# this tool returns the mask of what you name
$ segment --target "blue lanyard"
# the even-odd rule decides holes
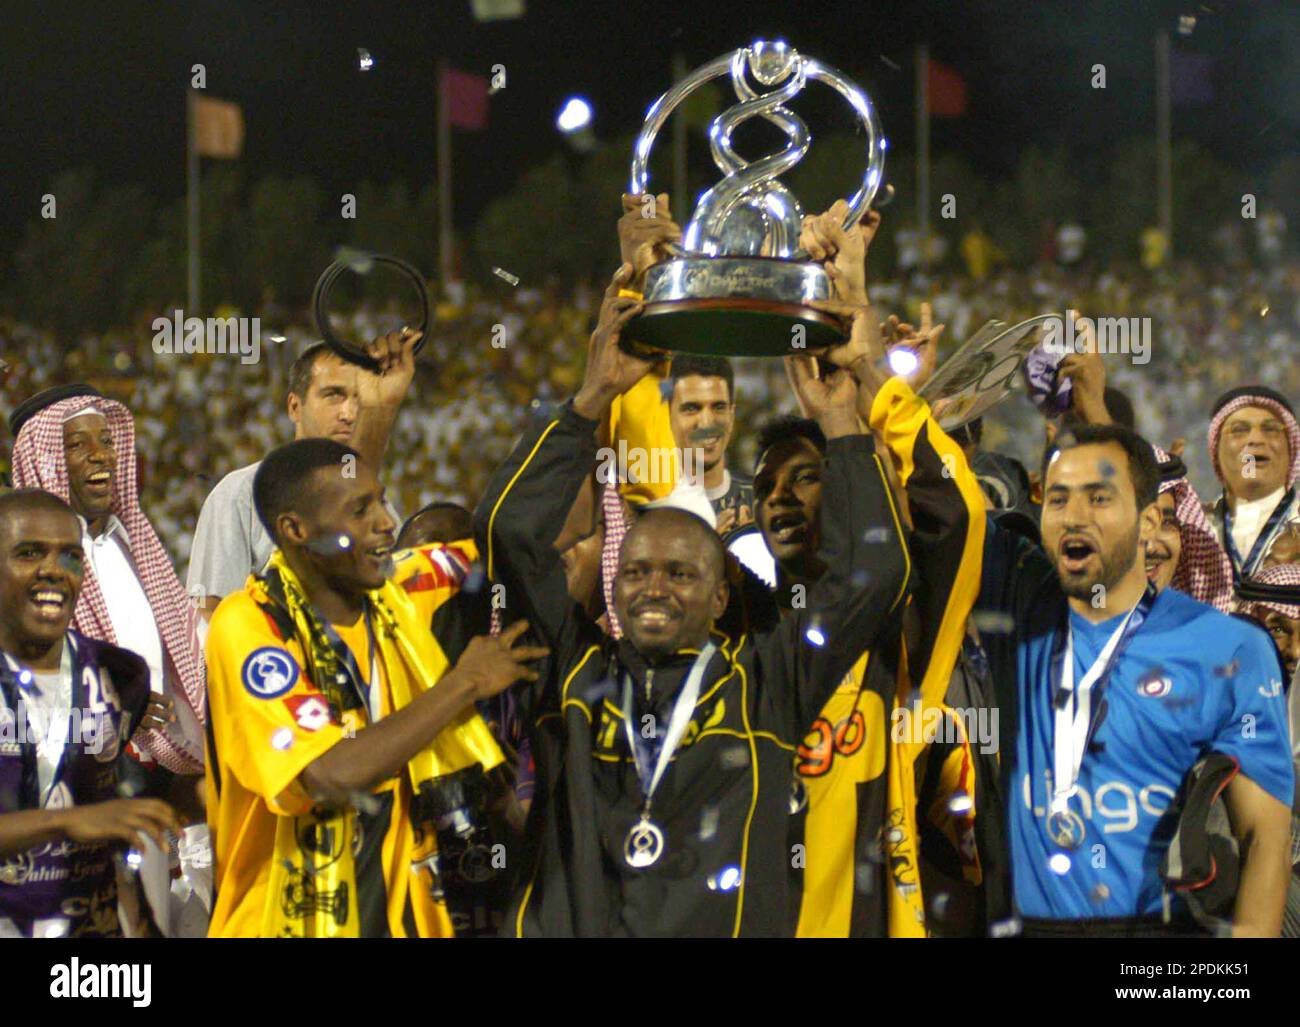
[[[1235,583],[1243,574],[1248,577],[1254,573],[1258,564],[1269,549],[1294,498],[1294,489],[1288,489],[1279,501],[1255,541],[1244,565],[1242,562],[1232,534],[1232,515],[1226,497],[1222,499],[1224,528],[1224,546],[1229,555]]]

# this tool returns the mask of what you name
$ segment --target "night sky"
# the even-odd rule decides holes
[[[774,35],[852,75],[874,96],[891,143],[912,147],[912,52],[917,41],[929,41],[933,56],[957,68],[969,83],[970,116],[934,125],[934,152],[958,150],[990,174],[1007,172],[1027,143],[1084,150],[1153,130],[1153,33],[1166,26],[1179,46],[1214,57],[1215,104],[1175,113],[1175,135],[1199,139],[1230,164],[1251,172],[1296,149],[1300,124],[1300,3],[1290,0],[1221,1],[1106,0],[722,3],[528,2],[524,19],[481,24],[472,18],[469,0],[313,4],[251,0],[192,0],[183,4],[88,0],[33,4],[0,0],[0,137],[5,141],[0,187],[0,237],[9,251],[54,175],[71,167],[92,166],[104,184],[136,183],[164,200],[184,193],[184,92],[193,62],[207,65],[209,94],[241,103],[248,127],[244,163],[250,181],[270,173],[312,175],[334,194],[350,191],[362,180],[428,182],[435,162],[435,64],[439,57],[485,76],[493,64],[505,64],[509,86],[493,98],[487,134],[456,134],[457,223],[469,225],[482,206],[560,145],[552,122],[561,100],[572,92],[587,95],[596,107],[596,135],[607,139],[636,129],[649,103],[670,84],[670,54],[680,48],[691,67],[754,38]],[[1092,64],[1107,64],[1108,89],[1089,88]],[[357,47],[369,49],[377,64],[366,74],[357,69]],[[1178,15],[1199,16],[1191,36],[1177,35]]]

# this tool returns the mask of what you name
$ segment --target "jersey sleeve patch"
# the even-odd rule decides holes
[[[314,732],[331,723],[328,701],[320,693],[286,697],[283,701],[299,727],[307,732]]]
[[[254,650],[244,661],[241,672],[242,684],[250,694],[259,699],[274,699],[287,693],[293,688],[299,678],[299,667],[292,655],[284,648],[267,646]]]

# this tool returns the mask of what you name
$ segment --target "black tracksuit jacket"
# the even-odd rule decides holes
[[[664,725],[695,653],[686,651],[650,669],[628,640],[612,641],[570,600],[554,541],[597,454],[596,423],[575,414],[570,403],[549,423],[526,433],[494,476],[475,514],[475,534],[491,580],[504,585],[507,621],[523,616],[553,653],[540,666],[540,681],[521,687],[519,695],[537,770],[519,888],[504,925],[510,935],[566,937],[783,935],[790,932],[787,891],[791,856],[787,837],[792,775],[791,753],[861,653],[895,622],[907,589],[908,559],[897,511],[869,435],[830,440],[823,486],[821,555],[828,572],[808,590],[806,609],[754,631],[741,624],[714,636],[719,648],[706,669],[694,716],[654,796],[652,816],[667,838],[663,855],[651,868],[634,869],[623,861],[624,839],[639,815],[643,800],[619,708],[624,673],[632,675],[637,718],[651,712]],[[813,617],[827,641],[819,647],[805,640]],[[645,681],[653,669],[648,703]]]

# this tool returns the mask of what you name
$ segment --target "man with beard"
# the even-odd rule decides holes
[[[1300,500],[1295,487],[1300,474],[1300,428],[1290,403],[1280,394],[1264,386],[1244,386],[1227,391],[1215,404],[1209,431],[1209,448],[1213,467],[1223,486],[1223,491],[1210,516],[1218,538],[1232,560],[1234,577],[1252,578],[1265,564],[1274,545],[1291,525],[1300,523]]]
[[[528,624],[520,622],[498,635],[471,638],[457,595],[472,553],[430,546],[393,556],[393,521],[374,473],[351,448],[329,439],[308,439],[276,449],[260,465],[252,487],[259,517],[278,545],[263,572],[219,605],[209,630],[208,818],[214,841],[216,893],[209,936],[338,937],[450,936],[451,858],[440,867],[436,826],[446,816],[468,830],[479,812],[462,798],[450,799],[450,782],[476,795],[484,773],[501,764],[502,754],[473,707],[519,680],[536,678],[525,662],[547,655],[544,648],[513,645]],[[457,932],[479,926],[459,921]]]
[[[85,637],[69,627],[83,578],[82,529],[75,514],[62,500],[40,490],[17,490],[0,495],[0,937],[122,936],[119,908],[134,919],[139,900],[133,888],[120,896],[113,850],[122,847],[139,848],[143,834],[165,848],[166,832],[181,830],[174,811],[158,799],[118,799],[120,747],[143,719],[149,696],[149,671],[141,657],[108,643]],[[151,719],[162,713],[156,706],[150,709]]]
[[[613,604],[625,637],[611,641],[567,595],[553,540],[597,454],[597,427],[614,400],[643,378],[651,365],[618,348],[618,334],[642,304],[618,292],[632,271],[626,263],[606,294],[581,389],[553,421],[526,434],[492,480],[475,516],[490,579],[504,583],[508,610],[524,613],[554,652],[539,681],[518,692],[532,737],[537,773],[523,891],[508,922],[509,933],[532,936],[747,936],[788,934],[786,832],[793,751],[836,685],[898,611],[906,588],[907,556],[882,468],[856,421],[854,381],[843,371],[811,386],[827,441],[820,558],[829,570],[808,589],[806,608],[766,630],[715,631],[729,600],[725,553],[717,535],[699,517],[671,508],[646,510],[622,541]]]
[[[1126,428],[1084,425],[1062,434],[1044,469],[1043,552],[991,525],[985,547],[979,614],[1003,614],[1007,630],[982,633],[1004,726],[1016,747],[1004,762],[1014,901],[1027,935],[1197,933],[1182,896],[1169,891],[1157,868],[1173,831],[1170,803],[1197,762],[1217,752],[1237,763],[1224,795],[1242,857],[1232,925],[1235,935],[1278,935],[1289,873],[1289,811],[1294,784],[1276,656],[1258,631],[1172,589],[1150,589],[1140,551],[1161,521],[1156,504],[1159,474],[1151,446]]]

